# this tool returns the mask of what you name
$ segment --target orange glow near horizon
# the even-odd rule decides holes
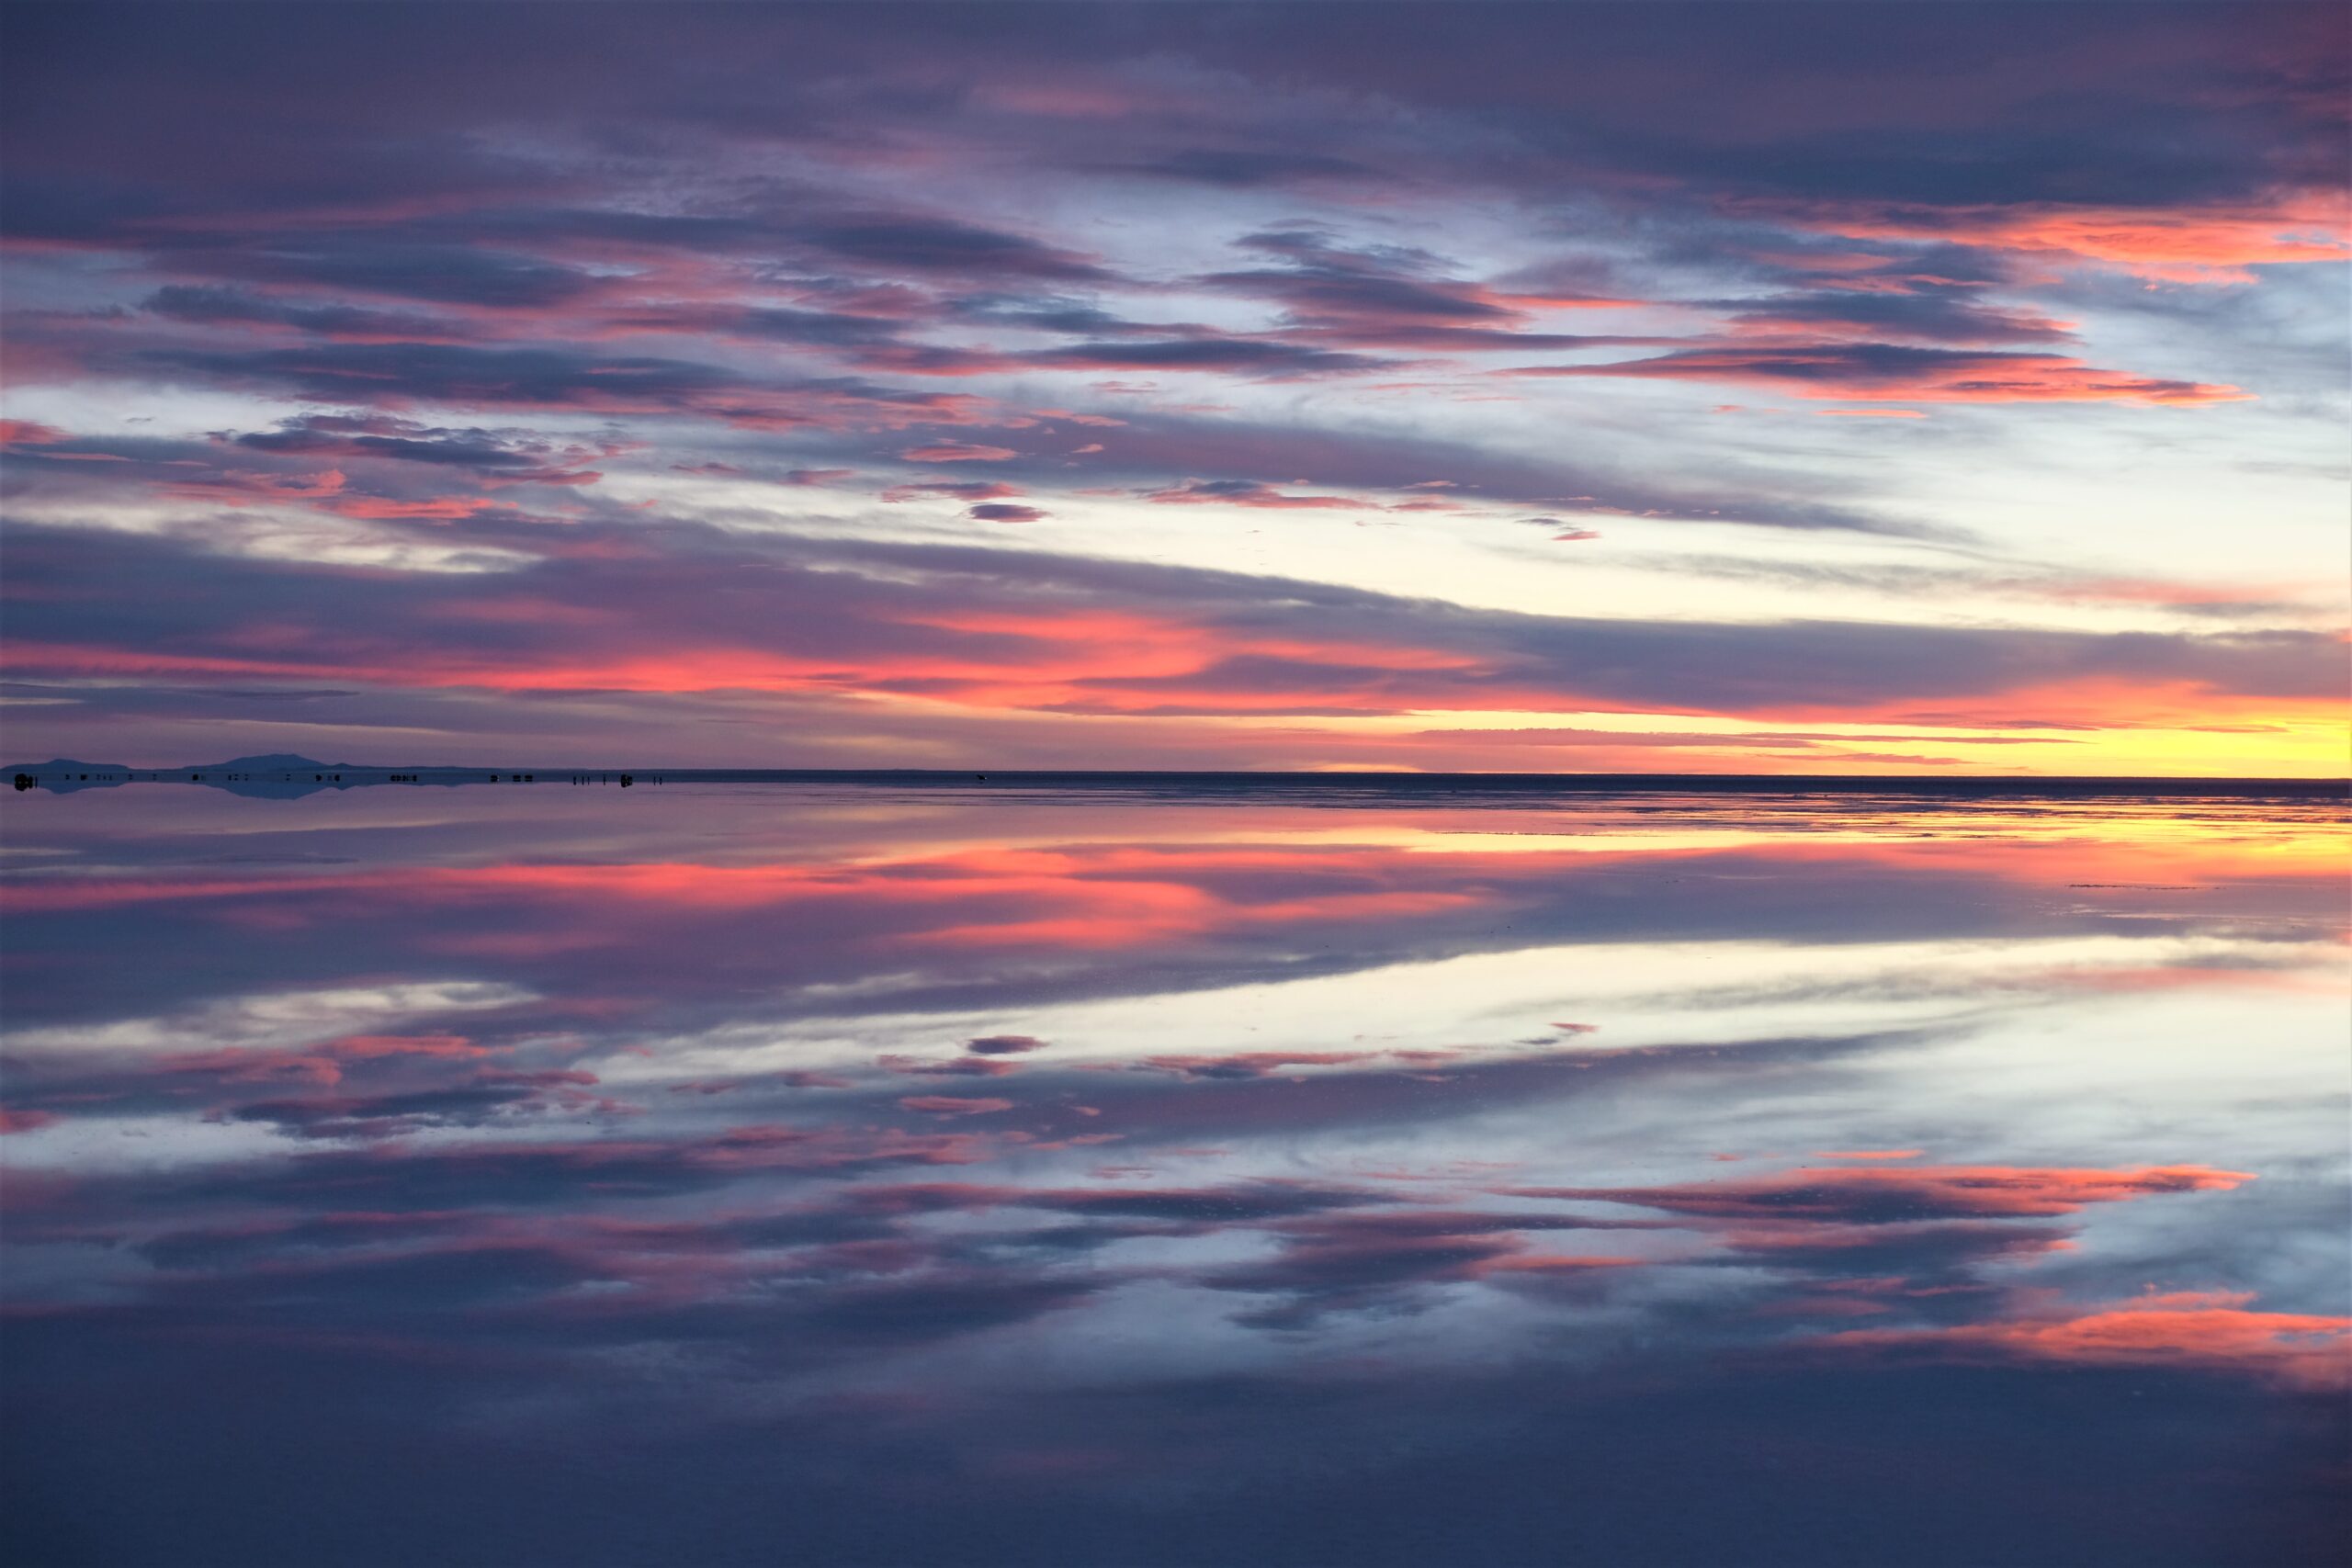
[[[1011,722],[1062,714],[1121,716],[1169,739],[1263,748],[1262,768],[1359,767],[1450,772],[1883,773],[1919,770],[2033,775],[2346,777],[2352,729],[2337,697],[2265,697],[2099,678],[2007,692],[1922,723],[1917,699],[1883,700],[1876,713],[1795,701],[1769,714],[1637,713],[1595,707],[1589,696],[1490,681],[1477,659],[1441,649],[1267,638],[1216,640],[1205,627],[1107,611],[1058,621],[941,613],[923,625],[1002,639],[1002,648],[942,656],[896,653],[858,661],[720,647],[563,659],[523,653],[494,666],[429,651],[393,666],[362,657],[144,653],[101,647],[11,642],[2,661],[18,678],[325,678],[420,689],[663,694],[762,694],[853,697],[893,711],[967,713]],[[1317,668],[1361,674],[1344,689],[1236,690],[1218,673],[1227,660],[1281,660],[1298,682],[1311,682]],[[596,612],[531,603],[482,608],[482,618],[593,632],[605,622]],[[1559,714],[1608,727],[1545,733]],[[1445,728],[1452,713],[1478,715],[1481,728]],[[1781,731],[1829,727],[1794,744]],[[2003,723],[2016,712],[2034,716],[2028,728]],[[1837,727],[1871,727],[1848,738]]]

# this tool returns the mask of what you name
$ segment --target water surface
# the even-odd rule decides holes
[[[367,788],[281,800],[149,784],[6,801],[6,1460],[13,1561],[97,1563],[2287,1563],[2331,1562],[2346,1516],[2347,1024],[2342,805],[2330,801],[1685,795],[1428,796],[675,783],[658,788]]]

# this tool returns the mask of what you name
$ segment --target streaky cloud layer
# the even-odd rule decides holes
[[[412,6],[27,8],[9,21],[0,249],[6,269],[7,696],[24,755],[275,751],[482,761],[526,735],[538,759],[587,761],[618,732],[682,764],[1512,769],[2332,775],[2341,772],[2346,34],[2324,7],[2262,4],[2068,10],[2034,6],[605,6],[564,14]]]

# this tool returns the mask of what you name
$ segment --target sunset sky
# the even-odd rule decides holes
[[[2346,12],[2335,6],[168,6],[16,5],[0,37],[7,753],[161,766],[271,750],[359,762],[2340,775],[2346,764]]]

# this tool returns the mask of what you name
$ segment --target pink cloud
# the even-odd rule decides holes
[[[975,1098],[928,1095],[903,1097],[896,1102],[905,1110],[943,1116],[964,1116],[999,1113],[1014,1109],[1014,1101],[997,1098]]]
[[[912,447],[902,450],[899,455],[903,460],[931,463],[974,461],[1001,461],[1016,457],[1019,454],[1012,449],[985,445],[947,442]]]

